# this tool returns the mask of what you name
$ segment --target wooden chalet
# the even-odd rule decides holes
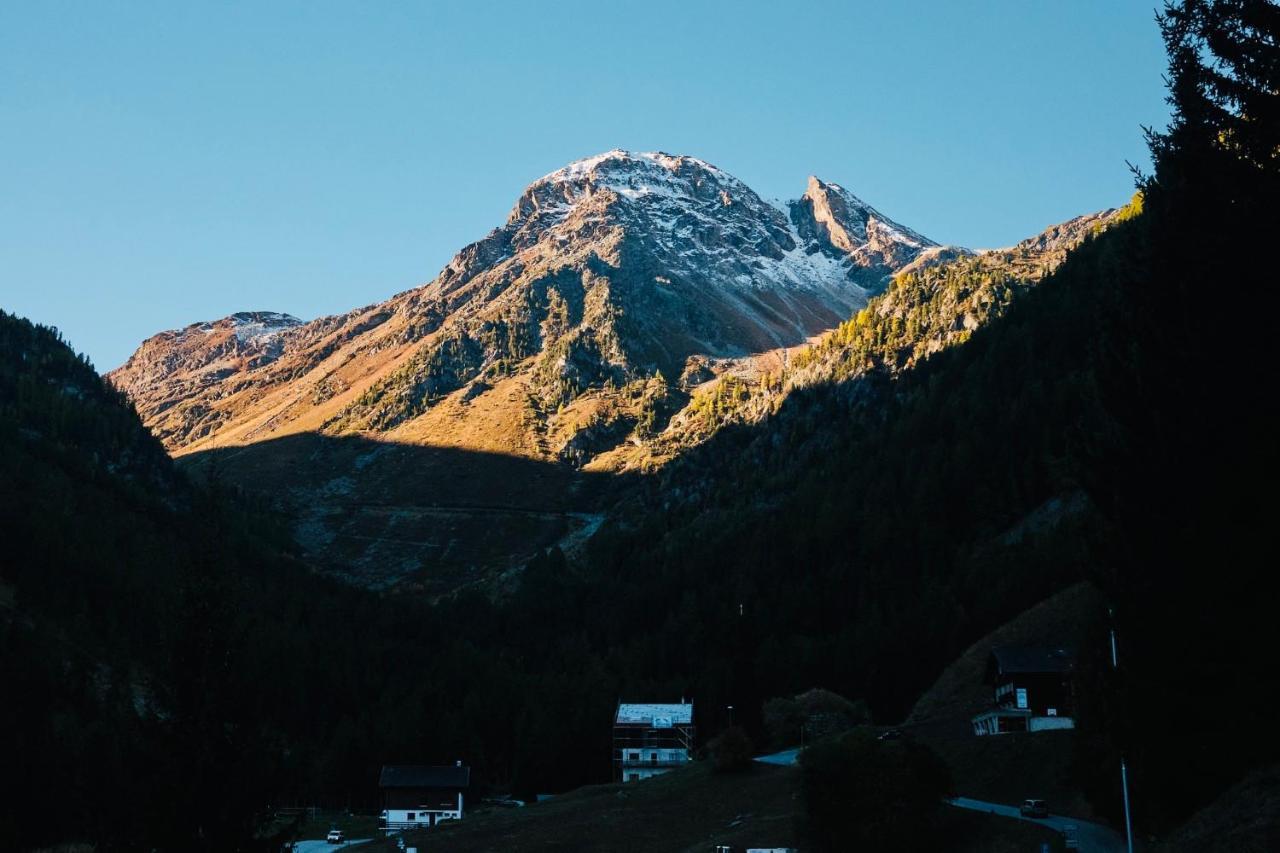
[[[470,783],[470,769],[459,761],[455,765],[437,766],[409,765],[383,766],[380,773],[379,786],[383,802],[380,829],[389,834],[409,829],[436,826],[440,821],[463,818],[464,796]]]
[[[993,690],[993,707],[972,718],[974,734],[988,735],[1019,731],[1037,731],[1074,728],[1071,677],[1075,660],[1074,650],[1063,647],[1029,646],[1002,646],[992,650],[986,669],[985,681]]]

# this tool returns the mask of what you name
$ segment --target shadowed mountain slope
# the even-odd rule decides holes
[[[261,491],[270,483],[274,506],[292,520],[295,539],[312,566],[362,587],[441,595],[476,585],[510,585],[502,579],[541,551],[557,545],[571,552],[600,526],[606,496],[625,486],[625,480],[515,455],[380,441],[355,435],[338,437],[312,433],[291,435],[249,445],[194,453],[180,458],[180,466],[200,479]]]

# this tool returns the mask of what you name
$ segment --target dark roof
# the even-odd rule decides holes
[[[993,648],[992,656],[999,673],[1044,673],[1069,671],[1074,665],[1075,651],[1069,647],[1033,646],[1005,646]]]
[[[439,766],[401,765],[399,766],[382,766],[379,782],[379,788],[464,788],[469,785],[470,767],[457,765]]]

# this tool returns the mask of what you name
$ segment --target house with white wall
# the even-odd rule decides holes
[[[678,703],[619,703],[615,715],[613,734],[613,758],[616,778],[623,782],[638,781],[658,775],[688,764],[693,758],[695,730],[693,722],[693,704],[682,701]]]
[[[1075,661],[1074,650],[1064,647],[1024,646],[994,647],[989,657],[984,681],[993,688],[992,704],[988,709],[972,718],[973,731],[978,736],[1020,732],[1033,732],[1074,728],[1072,675]]]
[[[462,819],[465,793],[469,786],[470,768],[458,761],[454,765],[440,766],[406,765],[382,766],[379,785],[383,800],[380,829],[389,834],[411,829],[436,826],[440,821]]]

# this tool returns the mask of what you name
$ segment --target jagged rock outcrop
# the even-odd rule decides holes
[[[829,255],[847,259],[850,264],[850,276],[874,289],[881,288],[895,271],[912,262],[926,250],[937,247],[936,243],[888,219],[840,186],[811,176],[805,194],[798,200],[789,204],[791,217],[801,237],[819,246]]]

